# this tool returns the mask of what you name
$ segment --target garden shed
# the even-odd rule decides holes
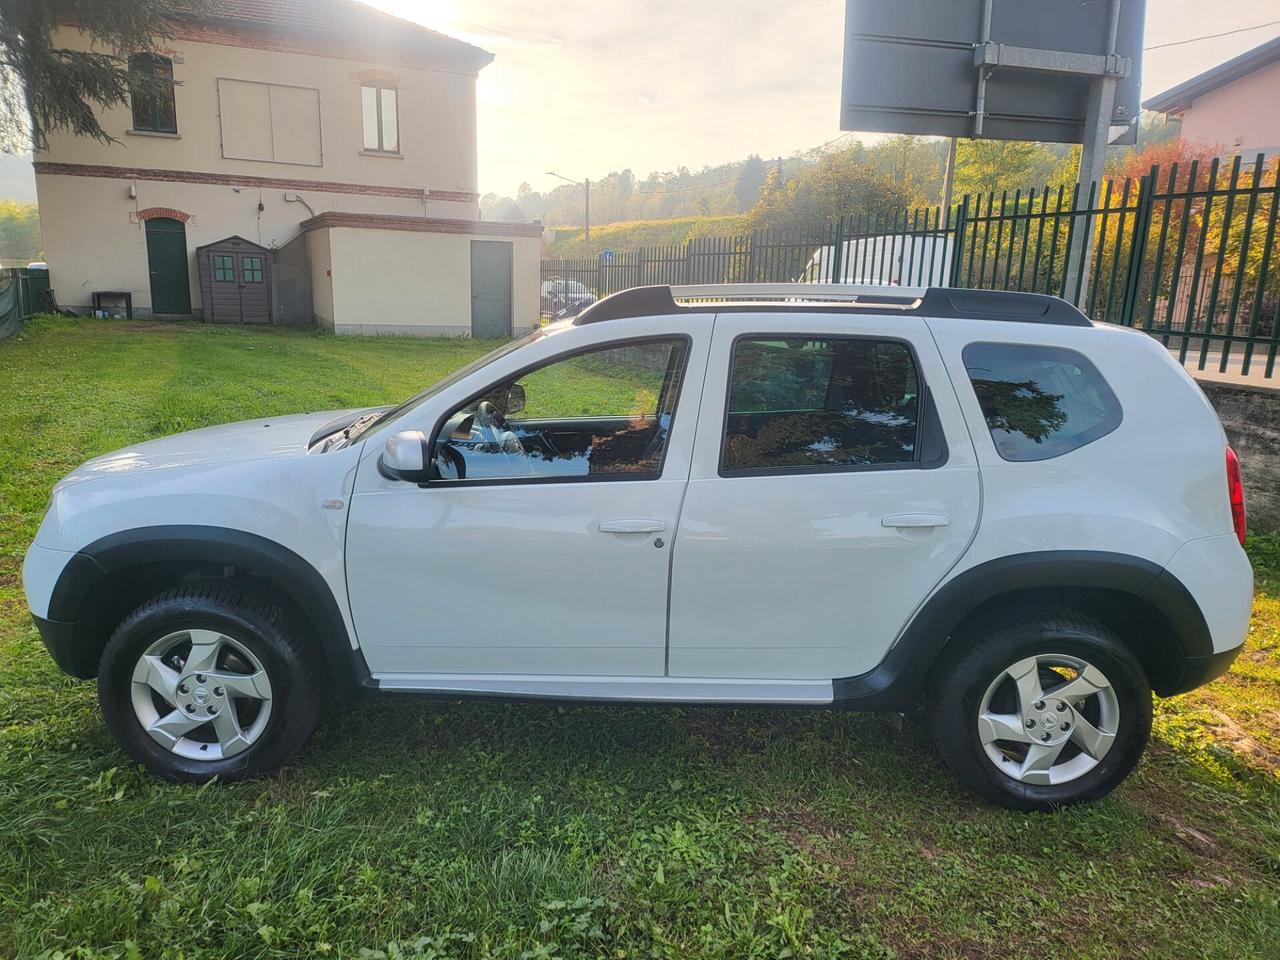
[[[273,321],[273,250],[238,236],[231,236],[197,248],[196,255],[205,320],[209,322],[235,324],[265,324]]]

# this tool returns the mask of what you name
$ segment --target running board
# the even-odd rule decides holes
[[[731,704],[753,705],[762,704],[825,706],[833,703],[833,683],[829,680],[771,680],[650,677],[529,676],[486,674],[426,674],[385,673],[372,675],[370,685],[381,691],[451,696],[474,696],[645,703]]]

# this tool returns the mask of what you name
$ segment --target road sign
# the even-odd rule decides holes
[[[608,265],[612,264],[614,257],[614,250],[605,250],[601,252],[600,257],[601,263]]]
[[[846,130],[1081,143],[1089,139],[1089,107],[1095,79],[1114,79],[1114,102],[1109,115],[1109,143],[1132,143],[1136,140],[1145,0],[847,0],[841,128]]]

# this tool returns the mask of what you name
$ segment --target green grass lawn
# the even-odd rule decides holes
[[[98,716],[94,686],[62,676],[43,651],[21,596],[19,567],[55,479],[88,457],[149,437],[245,417],[395,401],[463,363],[490,345],[450,340],[341,339],[301,332],[52,319],[38,321],[0,349],[0,957],[593,957],[1211,958],[1234,960],[1280,956],[1280,540],[1265,537],[1251,545],[1259,568],[1255,617],[1247,651],[1228,676],[1193,695],[1157,704],[1155,742],[1133,778],[1105,802],[1052,815],[1020,815],[989,807],[961,790],[930,755],[919,723],[869,715],[793,711],[587,707],[394,699],[365,704],[325,722],[302,756],[272,778],[225,787],[170,786],[141,774],[109,740]]]

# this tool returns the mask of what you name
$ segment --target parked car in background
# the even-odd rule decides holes
[[[1130,774],[1148,742],[1153,691],[1170,697],[1224,673],[1243,645],[1253,600],[1239,464],[1207,399],[1163,346],[1141,332],[1092,322],[1055,297],[963,289],[746,286],[632,289],[497,349],[394,408],[308,414],[204,429],[134,446],[90,461],[59,482],[24,566],[25,594],[50,654],[67,673],[97,680],[105,723],[130,755],[164,778],[238,780],[274,769],[300,749],[324,712],[362,692],[659,703],[790,706],[906,711],[922,706],[937,753],[963,783],[995,803],[1029,811],[1102,797]]]
[[[586,285],[579,281],[563,278],[555,278],[541,282],[541,312],[544,317],[553,320],[561,320],[575,316],[587,307],[596,302],[597,298]]]

